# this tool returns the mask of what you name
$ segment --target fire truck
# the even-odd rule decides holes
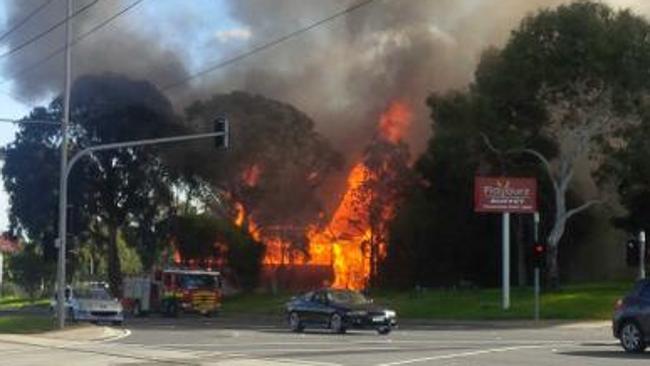
[[[209,316],[217,313],[221,305],[221,297],[222,279],[220,273],[216,271],[179,268],[171,268],[154,271],[153,276],[137,276],[125,278],[122,303],[125,309],[135,316],[139,316],[154,312],[161,313],[166,316],[175,317],[181,312],[194,312]]]

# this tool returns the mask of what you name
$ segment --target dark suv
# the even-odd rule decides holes
[[[626,352],[637,353],[643,352],[650,341],[650,280],[639,280],[632,291],[623,298],[618,300],[615,307],[613,318],[613,333],[616,338],[620,339],[621,344]]]

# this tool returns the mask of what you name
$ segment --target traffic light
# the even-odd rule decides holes
[[[539,268],[543,268],[545,267],[546,259],[546,245],[542,243],[537,243],[533,244],[533,261],[534,267]]]
[[[222,149],[229,148],[229,122],[227,118],[223,116],[218,116],[214,121],[214,132],[220,132],[224,134],[215,137],[215,147]]]
[[[626,242],[626,262],[627,266],[631,267],[635,267],[639,266],[639,258],[640,246],[638,240],[634,239],[631,239]]]

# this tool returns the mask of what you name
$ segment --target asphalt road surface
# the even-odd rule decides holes
[[[107,342],[75,343],[50,347],[0,344],[2,359],[12,365],[46,364],[37,360],[46,358],[49,365],[57,365],[60,360],[65,360],[64,365],[230,365],[234,366],[261,365],[453,365],[649,365],[650,352],[640,355],[625,354],[610,334],[609,324],[603,323],[529,327],[506,325],[452,324],[421,326],[415,325],[405,326],[384,337],[370,331],[352,331],[345,335],[331,334],[327,331],[307,331],[301,334],[291,333],[281,324],[257,321],[253,319],[208,319],[193,317],[174,319],[148,318],[131,320],[127,324],[130,335]]]

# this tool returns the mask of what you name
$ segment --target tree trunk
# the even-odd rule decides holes
[[[109,235],[107,248],[108,266],[108,274],[109,284],[112,295],[118,298],[122,298],[122,279],[121,264],[119,255],[117,242],[118,238],[118,228],[114,225],[109,225]]]
[[[563,212],[560,212],[560,216],[555,218],[555,222],[548,239],[547,254],[547,285],[551,288],[555,289],[559,287],[559,272],[558,251],[560,239],[563,235],[565,228],[567,218]],[[562,209],[557,211],[563,211]]]
[[[564,233],[567,219],[568,219],[566,212],[566,190],[568,186],[568,182],[565,176],[557,185],[555,191],[555,212],[554,223],[551,231],[548,236],[547,249],[547,286],[553,289],[559,288],[559,274],[558,249],[560,240]]]
[[[548,245],[547,256],[547,287],[553,289],[557,289],[559,286],[559,276],[558,253],[558,245]]]

